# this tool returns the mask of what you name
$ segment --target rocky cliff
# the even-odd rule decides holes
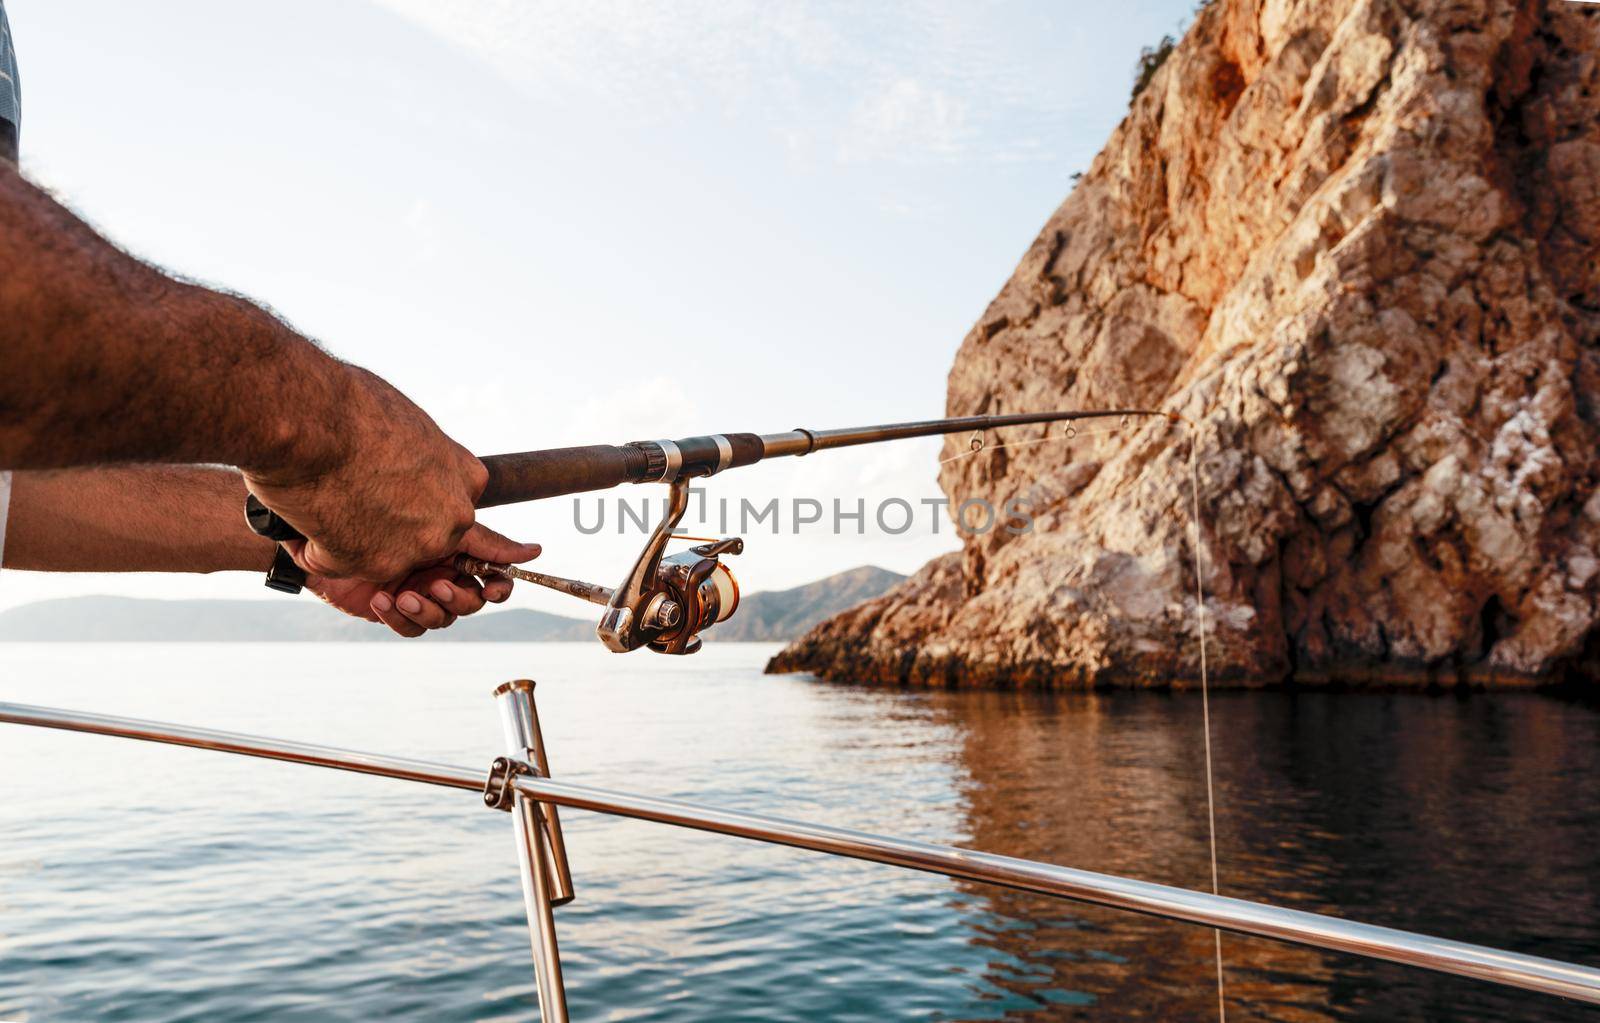
[[[1196,454],[1200,558],[1213,678],[1236,684],[1331,680],[1502,684],[1555,679],[1583,661],[1600,609],[1600,8],[1561,0],[1218,0],[1205,8],[961,346],[949,378],[949,415],[1061,407],[1151,406],[1182,414],[1195,428],[1156,420],[1042,444],[1042,429],[1001,431],[981,454],[959,458],[969,439],[951,440],[940,479],[954,506],[969,498],[1027,501],[1032,530],[978,534],[885,596],[822,624],[778,656],[771,668],[890,683],[1065,686],[1186,683],[1198,674],[1189,458]]]

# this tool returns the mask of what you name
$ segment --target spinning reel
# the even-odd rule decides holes
[[[680,477],[671,484],[667,513],[656,527],[622,585],[615,590],[595,631],[605,646],[616,652],[627,652],[643,645],[665,654],[691,654],[701,648],[699,632],[731,616],[739,604],[739,587],[729,568],[718,559],[724,554],[735,555],[743,553],[743,539],[731,538],[709,542],[664,558],[664,549],[687,506],[689,479]]]
[[[743,553],[744,541],[737,537],[705,542],[676,554],[665,555],[666,544],[673,539],[703,539],[679,537],[674,531],[687,507],[690,478],[680,477],[671,483],[666,514],[652,533],[621,585],[613,590],[593,584],[462,557],[457,559],[457,569],[473,575],[495,574],[531,582],[605,606],[595,632],[606,648],[619,653],[645,647],[663,654],[693,654],[701,648],[700,632],[730,617],[739,605],[739,589],[736,579],[721,557]]]

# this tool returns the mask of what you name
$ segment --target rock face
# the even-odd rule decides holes
[[[986,451],[943,463],[940,483],[952,500],[1025,501],[1032,530],[990,529],[880,598],[820,625],[776,658],[770,668],[885,683],[1061,686],[1186,684],[1199,671],[1189,462],[1193,445],[1211,677],[1237,685],[1323,680],[1509,684],[1557,679],[1588,660],[1600,604],[1600,8],[1555,0],[1220,0],[1206,7],[964,342],[949,377],[948,414],[1140,406],[1178,412],[1195,427],[1153,419],[1040,444],[1042,428],[999,431]],[[967,450],[962,437],[946,444],[946,459]]]

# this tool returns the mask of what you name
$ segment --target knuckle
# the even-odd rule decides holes
[[[425,532],[423,539],[422,547],[428,559],[438,558],[450,553],[455,547],[458,534],[451,528],[441,526],[432,528]]]

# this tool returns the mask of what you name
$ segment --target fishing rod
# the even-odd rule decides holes
[[[983,415],[828,430],[797,429],[773,434],[736,433],[537,450],[482,457],[489,479],[475,506],[488,508],[614,488],[625,483],[666,483],[670,488],[666,511],[620,585],[614,588],[459,556],[456,569],[475,576],[496,575],[534,583],[605,607],[595,630],[603,645],[618,653],[645,647],[666,654],[692,654],[701,647],[700,632],[732,616],[739,604],[739,584],[721,557],[742,554],[745,542],[737,537],[711,540],[676,554],[665,554],[666,543],[683,538],[674,532],[688,506],[690,481],[777,457],[804,456],[818,451],[913,438],[993,430],[998,428],[1119,417],[1158,417],[1181,422],[1177,414],[1139,408]],[[246,518],[254,532],[277,541],[302,540],[304,534],[250,495],[246,502]],[[267,585],[295,593],[304,583],[304,573],[288,564],[275,564]]]

